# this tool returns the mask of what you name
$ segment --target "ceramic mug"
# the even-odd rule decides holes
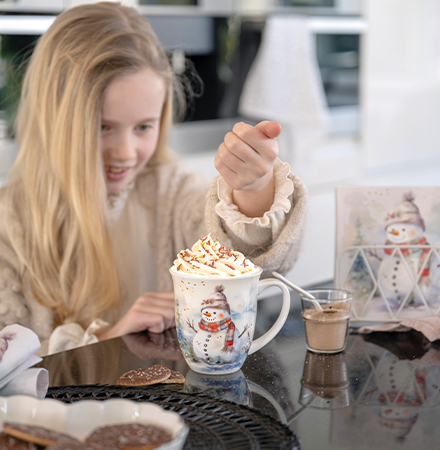
[[[284,324],[290,310],[290,294],[283,282],[273,279],[259,280],[262,271],[234,276],[206,276],[183,273],[170,269],[174,286],[176,325],[179,343],[186,362],[193,371],[204,374],[228,374],[240,370],[247,356],[259,350],[276,336]],[[271,286],[277,286],[282,290],[283,302],[280,314],[271,328],[262,336],[255,340],[253,338],[255,328],[257,308],[257,297],[262,291]]]

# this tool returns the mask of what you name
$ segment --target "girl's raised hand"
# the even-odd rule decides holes
[[[250,217],[259,217],[269,210],[273,202],[275,190],[275,185],[273,175],[273,166],[278,154],[278,145],[276,138],[281,132],[281,125],[273,121],[264,121],[254,126],[240,122],[234,125],[232,132],[227,133],[222,144],[218,147],[218,152],[215,158],[215,166],[225,181],[233,190],[233,200],[242,213]]]
[[[135,302],[123,317],[110,329],[98,336],[98,340],[103,340],[121,336],[131,333],[137,333],[147,330],[152,333],[160,333],[167,329],[175,326],[174,299],[174,292],[148,292],[136,300]]]

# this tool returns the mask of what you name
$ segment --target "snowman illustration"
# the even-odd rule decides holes
[[[427,394],[430,385],[429,376],[429,366],[414,365],[408,361],[400,361],[390,354],[386,354],[379,363],[375,372],[375,378],[377,389],[374,396],[377,396],[378,403],[382,405],[379,415],[379,424],[395,438],[396,442],[403,443],[417,421],[420,407],[427,401]]]
[[[387,238],[386,245],[399,245],[400,251],[394,252],[394,248],[385,248],[385,255],[380,264],[378,271],[378,280],[389,302],[394,306],[398,306],[408,297],[405,306],[413,306],[422,304],[419,292],[415,287],[415,280],[419,279],[418,284],[423,293],[432,284],[430,276],[429,257],[430,249],[405,247],[405,245],[428,245],[425,235],[425,223],[411,193],[406,193],[402,201],[396,205],[391,212],[386,215],[385,222],[385,227]]]
[[[200,360],[209,364],[215,364],[219,362],[226,363],[234,361],[240,353],[241,349],[242,337],[232,320],[230,307],[226,297],[223,292],[225,288],[220,284],[211,295],[207,299],[202,302],[201,309],[202,318],[198,324],[198,329],[190,325],[196,334],[193,340],[193,348],[196,355]]]

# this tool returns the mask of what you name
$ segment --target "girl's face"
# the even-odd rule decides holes
[[[158,140],[161,114],[165,99],[165,83],[150,67],[135,73],[118,78],[111,82],[104,93],[101,111],[101,149],[104,165],[107,194],[115,194],[128,185],[144,167],[154,153]]]

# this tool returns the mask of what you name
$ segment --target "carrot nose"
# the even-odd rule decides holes
[[[208,317],[211,317],[211,313],[207,312],[204,312],[203,314]]]
[[[396,235],[399,235],[399,232],[397,230],[393,230],[388,233],[398,236]]]

